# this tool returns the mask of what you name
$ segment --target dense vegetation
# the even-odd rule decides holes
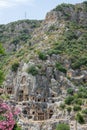
[[[56,130],[70,130],[70,129],[69,125],[65,124],[58,124]]]
[[[11,70],[14,72],[17,72],[19,65],[19,63],[18,62],[14,62],[16,63],[12,64]]]
[[[65,31],[63,37],[62,35],[62,40],[58,40],[55,44],[54,42],[54,48],[48,51],[48,53],[49,55],[56,54],[66,55],[69,60],[71,60],[71,67],[74,69],[78,69],[82,67],[85,68],[87,68],[87,52],[86,54],[87,46],[87,42],[86,44],[87,38],[87,31],[84,30],[85,27],[72,22],[71,22],[67,23],[67,25],[68,31]],[[79,33],[81,33],[80,37],[79,35],[78,37],[77,31],[78,30]],[[82,32],[80,32],[80,30],[84,31]],[[76,29],[74,28],[78,28]]]
[[[4,44],[7,44],[8,42],[9,46],[14,46],[13,52],[14,51],[16,51],[16,48],[18,44],[23,44],[28,43],[26,42],[32,38],[32,33],[34,29],[39,27],[42,21],[32,20],[18,20],[20,21],[10,23],[6,25],[0,25],[0,42]]]
[[[48,59],[47,58],[46,54],[43,52],[39,52],[39,59],[44,60]]]
[[[64,73],[66,73],[67,70],[65,69],[61,63],[56,63],[56,68],[60,71]]]
[[[0,101],[0,130],[21,130],[21,129],[16,123],[16,117],[19,115],[20,111],[19,109],[13,106],[11,106],[5,103],[1,100]]]
[[[28,68],[28,73],[33,75],[33,76],[38,74],[38,72],[37,68],[33,65]]]
[[[67,97],[65,98],[65,102],[61,104],[60,105],[61,110],[62,110],[66,109],[68,112],[70,114],[72,110],[76,113],[76,117],[75,117],[77,121],[81,124],[85,123],[84,117],[85,117],[86,114],[87,116],[87,109],[83,109],[84,107],[83,106],[86,101],[87,103],[87,89],[84,87],[79,87],[78,91],[77,92],[73,92],[73,89],[68,89],[67,92]]]
[[[0,68],[0,85],[3,83],[4,79],[4,74],[1,67]],[[4,53],[4,49],[0,43],[0,56],[3,56],[5,52]]]

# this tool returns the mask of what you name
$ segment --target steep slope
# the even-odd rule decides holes
[[[38,49],[39,48],[45,50],[45,49],[49,50],[45,47],[51,48],[52,45],[52,50],[50,50],[50,48],[48,53],[55,53],[61,53],[68,56],[66,57],[71,59],[74,67],[72,68],[78,67],[80,66],[78,62],[80,62],[81,65],[86,64],[87,60],[86,59],[86,53],[87,45],[86,47],[87,33],[86,29],[87,27],[87,9],[86,11],[87,6],[86,2],[84,2],[81,4],[74,5],[64,4],[60,5],[47,14],[45,19],[41,25],[39,21],[29,21],[27,20],[22,22],[22,21],[17,22],[6,25],[5,27],[1,25],[1,38],[0,42],[4,44],[8,51],[9,50],[14,50],[12,51],[18,50],[22,47],[22,49],[24,49],[23,47],[24,45],[28,47],[25,47],[31,49],[30,48],[30,47],[37,46],[36,49]],[[6,29],[2,29],[2,28],[6,28],[10,31],[6,31]],[[75,60],[77,57],[78,61],[76,63]],[[25,49],[26,52],[29,51]],[[13,34],[12,31],[12,27],[13,29]],[[6,35],[10,35],[12,36],[7,36]],[[7,38],[5,40],[5,38],[6,37],[9,37]],[[58,48],[60,51],[58,52]],[[3,40],[4,38],[4,42]],[[6,41],[6,45],[5,43]]]
[[[37,28],[32,29],[32,23],[26,26],[22,27],[22,30],[25,30],[27,27],[27,36],[31,35],[31,38],[29,37],[23,41],[23,39],[19,40],[15,52],[11,48],[11,53],[1,58],[2,63],[0,63],[2,67],[6,74],[6,79],[4,83],[6,94],[10,96],[9,100],[13,101],[15,105],[19,105],[21,109],[21,117],[23,130],[27,128],[34,130],[49,130],[47,129],[53,130],[56,128],[56,124],[60,122],[69,123],[71,130],[75,129],[75,126],[79,129],[83,130],[87,129],[87,2],[82,2],[84,3],[74,5],[68,4],[62,4],[58,6],[47,14],[45,20],[39,22],[39,26],[33,25]],[[4,43],[7,50],[8,50],[10,43]],[[79,122],[76,126],[75,119]],[[21,29],[17,29],[18,35],[20,31]],[[81,122],[85,125],[80,125]],[[49,122],[49,125],[45,122]],[[26,122],[24,121],[26,117]],[[22,25],[26,22],[22,22],[24,23]],[[10,23],[9,26],[10,29]]]
[[[32,38],[32,33],[35,29],[39,27],[41,23],[41,21],[33,20],[21,20],[19,21],[10,23],[6,25],[0,25],[0,42],[3,43],[4,47],[9,51],[12,52],[10,51],[15,51],[20,48],[23,44],[27,43],[27,39],[28,40]]]
[[[62,54],[66,56],[70,59],[72,63],[72,66],[75,70],[75,68],[79,68],[82,64],[83,65],[87,66],[86,63],[87,65],[86,51],[87,47],[86,43],[87,39],[87,4],[85,1],[84,3],[75,5],[63,4],[57,7],[53,10],[47,14],[46,18],[42,25],[43,25],[41,29],[40,31],[39,29],[40,34],[38,33],[36,37],[36,40],[39,39],[45,43],[47,40],[47,43],[50,42],[53,44],[52,50],[49,50],[49,54],[55,53],[58,54]],[[42,38],[43,39],[37,38],[41,36],[42,33]],[[75,60],[78,59],[77,61]]]

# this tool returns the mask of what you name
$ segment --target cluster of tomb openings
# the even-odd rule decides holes
[[[7,87],[7,92],[8,94],[12,94],[12,87]]]
[[[44,113],[38,113],[38,120],[44,120],[45,118]]]
[[[53,110],[48,111],[46,114],[46,112],[42,112],[38,111],[37,114],[37,120],[43,120],[50,119],[51,118],[53,114]],[[33,117],[31,116],[35,116],[36,118],[36,112],[34,111],[32,111],[32,115],[29,115],[29,119]],[[29,113],[27,109],[24,109],[23,112],[23,114],[28,115],[26,114],[30,114]],[[38,108],[38,110],[39,110],[39,109]]]
[[[35,98],[35,96],[33,96],[32,95],[31,100],[34,100],[36,102],[46,102],[47,101],[46,98],[41,98],[43,97],[39,98],[41,97]],[[40,92],[36,92],[37,96],[39,93]]]
[[[53,114],[53,110],[50,110],[48,114],[47,113],[48,117],[47,118],[44,116],[47,114],[43,112],[38,112],[38,120],[46,120],[48,118],[49,120],[51,118]]]
[[[35,97],[32,97],[32,100],[35,100],[35,102],[46,102],[46,98],[41,98],[35,99]]]
[[[44,97],[43,99],[39,98],[35,101],[42,102],[46,102],[46,99]]]

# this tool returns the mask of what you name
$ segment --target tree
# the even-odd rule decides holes
[[[67,110],[69,114],[71,114],[69,113],[73,110],[72,109],[71,107],[67,107]]]
[[[80,113],[77,113],[76,118],[76,119],[80,124],[84,124],[85,122],[84,118],[83,117]]]
[[[60,123],[62,124],[58,124],[56,130],[70,130],[70,126],[67,124]]]
[[[4,79],[4,74],[2,70],[0,70],[0,85],[3,83]]]
[[[28,73],[32,74],[34,76],[38,74],[38,72],[37,68],[33,65],[28,68]]]
[[[45,52],[39,52],[39,59],[43,60],[47,60],[47,54],[46,56]]]
[[[2,45],[0,43],[0,54],[4,54],[4,49]]]
[[[72,104],[72,103],[74,99],[74,97],[72,96],[68,96],[67,98],[66,96],[65,103],[65,104],[69,105]]]
[[[68,94],[73,95],[74,91],[72,88],[69,88],[67,91]]]
[[[20,110],[18,108],[11,105],[11,106],[7,104],[2,100],[0,100],[0,130],[14,130],[12,129],[17,130],[22,130],[20,129],[19,129],[17,125],[16,124],[16,115],[17,117],[20,113]]]
[[[0,67],[0,85],[1,85],[4,79],[4,74],[2,70],[1,69]],[[0,55],[3,55],[4,53],[4,49],[0,43]]]
[[[19,65],[19,63],[18,62],[14,62],[16,63],[12,64],[11,70],[14,72],[17,72]]]

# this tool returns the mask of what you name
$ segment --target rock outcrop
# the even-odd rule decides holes
[[[3,85],[5,89],[0,89],[0,95],[3,99],[5,93],[8,98],[6,102],[14,105],[20,108],[21,112],[18,118],[18,124],[22,126],[22,130],[55,130],[57,124],[62,123],[66,123],[70,125],[70,130],[75,130],[76,128],[79,130],[87,130],[87,117],[84,118],[85,123],[83,126],[75,121],[77,114],[77,110],[78,108],[83,117],[84,114],[84,110],[87,110],[87,93],[85,93],[86,89],[87,81],[87,60],[86,47],[87,49],[86,41],[87,37],[86,36],[87,13],[87,3],[83,2],[82,4],[70,5],[72,4],[63,4],[58,6],[50,12],[47,13],[45,20],[41,21],[20,21],[16,23],[12,23],[7,25],[1,25],[1,29],[2,35],[8,36],[8,40],[4,43],[5,49],[6,47],[7,53],[10,51],[9,55],[1,57],[2,62],[1,66],[7,73],[5,81]],[[3,41],[3,37],[0,37],[0,40]],[[75,110],[74,110],[76,106],[80,106]],[[65,99],[69,100],[68,104]],[[9,35],[11,32],[11,40]],[[8,32],[5,32],[7,28]],[[82,87],[80,90],[80,85]],[[13,33],[16,32],[16,34]]]

